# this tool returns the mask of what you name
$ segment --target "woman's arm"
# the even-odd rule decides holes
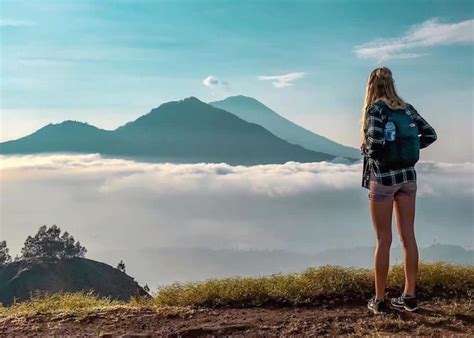
[[[420,149],[426,148],[435,141],[437,140],[437,136],[436,132],[432,126],[416,111],[412,105],[409,105],[413,117],[418,127],[420,135]]]

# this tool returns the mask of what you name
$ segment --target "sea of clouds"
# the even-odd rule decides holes
[[[87,247],[91,258],[109,261],[108,252],[119,250],[137,250],[163,247],[256,249],[275,249],[311,253],[327,249],[372,245],[374,238],[367,205],[367,190],[361,187],[361,163],[349,165],[324,162],[314,163],[289,162],[281,165],[233,166],[222,163],[176,164],[136,162],[131,160],[106,158],[96,154],[49,154],[43,155],[1,156],[0,197],[1,201],[0,238],[7,240],[13,254],[19,253],[26,236],[35,233],[39,226],[56,224],[71,233]],[[417,163],[418,191],[416,227],[420,245],[428,245],[435,241],[472,247],[474,186],[472,163],[453,164],[430,162]]]

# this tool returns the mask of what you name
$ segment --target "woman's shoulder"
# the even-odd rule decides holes
[[[385,100],[381,99],[375,100],[372,104],[367,107],[370,110],[374,112],[382,113],[385,111],[391,111],[408,109],[416,112],[416,110],[413,105],[407,102],[404,102],[405,106],[406,107],[402,107],[392,108]]]
[[[385,106],[385,104],[382,100],[379,100],[375,101],[367,106],[366,110],[368,114],[379,115],[380,115],[384,112]]]

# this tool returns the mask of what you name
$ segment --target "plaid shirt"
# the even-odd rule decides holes
[[[382,114],[386,113],[389,108],[383,101],[379,100],[368,107],[366,111],[367,116],[365,128],[366,138],[365,148],[361,150],[361,154],[364,155],[363,164],[363,168],[362,187],[369,189],[370,172],[373,173],[378,182],[389,186],[403,183],[411,181],[416,181],[416,172],[414,166],[395,170],[391,170],[380,165],[376,158],[382,150],[385,142],[384,138]],[[407,114],[410,114],[416,122],[420,135],[420,149],[427,147],[437,139],[437,135],[432,126],[428,124],[415,109],[412,105],[407,104]]]

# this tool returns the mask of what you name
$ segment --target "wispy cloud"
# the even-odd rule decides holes
[[[217,77],[210,75],[206,77],[202,82],[204,85],[212,88],[222,86],[226,87],[229,85],[227,81],[221,80],[220,81]]]
[[[303,72],[293,72],[295,73],[290,73],[282,75],[266,76],[258,76],[257,79],[260,80],[271,80],[274,87],[278,88],[282,88],[295,85],[292,82],[302,78],[307,74]]]
[[[420,24],[412,26],[403,36],[394,38],[384,39],[378,39],[355,47],[354,51],[357,56],[362,59],[374,59],[380,62],[392,59],[404,59],[420,57],[427,54],[424,50],[429,47],[445,45],[464,44],[468,44],[473,43],[474,39],[473,29],[474,23],[473,19],[455,23],[442,23],[438,18],[434,18]]]
[[[28,20],[21,20],[4,18],[2,19],[0,19],[0,27],[29,27],[37,25],[33,22]]]

